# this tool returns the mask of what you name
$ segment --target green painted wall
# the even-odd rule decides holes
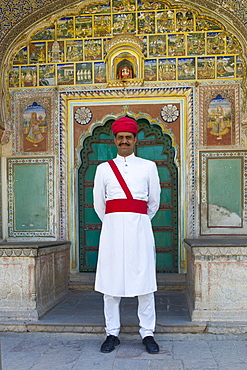
[[[242,218],[242,162],[242,158],[208,158],[208,203],[213,204],[224,207],[233,212]]]
[[[14,210],[15,230],[47,230],[48,226],[48,214],[47,183],[48,176],[47,174],[48,168],[47,164],[25,164],[23,165],[17,164],[13,166],[14,194]]]

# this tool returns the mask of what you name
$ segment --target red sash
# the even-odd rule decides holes
[[[132,212],[136,213],[147,214],[147,202],[145,201],[134,199],[126,183],[113,160],[112,160],[108,162],[112,169],[120,184],[126,195],[127,199],[120,199],[108,200],[106,203],[106,209],[105,214],[116,212]]]

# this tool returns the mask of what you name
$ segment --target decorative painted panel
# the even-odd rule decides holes
[[[200,174],[201,186],[201,235],[212,234],[247,234],[247,186],[243,181],[243,175],[247,170],[247,152],[237,151],[223,152],[200,152],[201,170]]]
[[[239,85],[213,85],[209,86],[205,86],[199,87],[200,111],[200,117],[202,129],[201,136],[201,144],[204,146],[221,146],[238,145],[240,140],[240,98]]]
[[[26,93],[18,94],[15,98],[15,134],[13,137],[13,144],[17,153],[50,152],[53,150],[54,134],[54,126],[52,123],[54,119],[54,94],[50,92],[43,92],[30,95]]]
[[[1,18],[0,23],[1,24],[0,31],[0,40],[8,33],[10,26],[14,26],[23,19],[34,12],[39,16],[41,9],[50,5],[52,6],[51,10],[54,10],[54,0],[32,0],[32,2],[24,2],[20,4],[20,0],[14,0],[8,1],[4,0],[2,6],[2,12],[4,12],[4,17]],[[224,3],[220,0],[214,0],[213,10],[219,10],[221,5],[223,11],[227,10],[240,20],[244,24],[246,24],[246,0],[225,0]],[[137,2],[138,10],[153,10],[157,9],[159,10],[168,8],[167,3],[157,2],[159,1],[150,2],[138,0]],[[105,5],[95,3],[85,7],[84,11],[86,14],[87,10],[90,14],[99,13],[110,13],[111,9],[107,1]],[[135,8],[135,4],[132,0],[125,3],[123,2],[117,4],[114,0],[113,3],[113,11],[116,12],[120,10],[125,11],[133,11]],[[162,17],[162,29],[172,30],[174,26],[175,18],[172,13],[168,12],[167,16]],[[67,5],[71,7],[76,1],[67,0],[62,2],[63,6]],[[44,32],[48,34],[52,33],[52,29],[47,28]],[[86,32],[87,28],[83,23],[81,32]],[[199,18],[197,28],[200,29],[200,23],[204,24],[204,18],[199,24]],[[202,4],[202,1],[195,1],[194,4],[198,5]],[[202,5],[207,6],[207,1],[204,1]],[[57,7],[60,8],[62,4],[58,4]],[[190,19],[189,14],[186,18]],[[178,22],[179,20],[179,16],[177,16]]]
[[[8,223],[9,227],[8,233],[9,237],[55,237],[55,224],[54,220],[55,214],[54,209],[55,205],[54,200],[54,157],[24,158],[18,158],[8,159],[8,193],[9,215]]]
[[[240,43],[235,37],[225,30],[223,25],[211,18],[199,16],[194,10],[187,8],[173,8],[164,3],[129,1],[122,3],[113,0],[104,5],[98,4],[87,6],[77,15],[65,14],[48,27],[40,25],[40,29],[32,34],[27,44],[16,50],[13,56],[13,64],[9,74],[9,87],[14,88],[61,85],[65,86],[89,84],[106,84],[106,70],[104,66],[108,42],[115,37],[134,35],[141,42],[145,68],[144,81],[164,81],[167,75],[169,80],[237,79],[242,79],[246,68]],[[99,77],[97,72],[99,62],[102,66]]]

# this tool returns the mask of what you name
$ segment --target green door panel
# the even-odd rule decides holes
[[[157,270],[161,270],[166,269],[166,272],[173,272],[171,267],[173,264],[173,257],[171,253],[166,253],[160,254],[161,253],[157,254],[156,261]]]
[[[117,149],[116,149],[115,145],[108,143],[103,144],[95,143],[91,145],[93,152],[94,153],[89,153],[89,157],[88,155],[89,160],[106,161],[107,161],[115,157],[117,153]]]
[[[157,253],[157,272],[165,272],[170,273],[178,271],[178,224],[177,210],[178,212],[177,195],[177,170],[174,160],[174,149],[172,145],[170,137],[162,134],[160,127],[156,125],[150,126],[149,122],[145,119],[138,119],[138,125],[139,131],[135,154],[143,158],[153,160],[156,162],[161,183],[161,201],[160,208],[152,221]],[[94,130],[93,135],[85,140],[84,147],[81,153],[81,159],[82,163],[79,169],[78,175],[79,203],[79,227],[80,271],[95,271],[96,266],[101,223],[93,208],[93,183],[97,165],[115,157],[117,153],[117,149],[114,144],[111,129],[112,121],[108,121],[104,126],[98,127]]]
[[[161,190],[161,194],[160,199],[161,203],[170,203],[171,201],[172,193],[172,189],[170,188],[164,188]],[[170,185],[169,183],[168,186]]]
[[[85,211],[85,218],[86,220],[90,220],[90,223],[99,223],[100,221],[100,220],[96,213],[92,207],[88,208],[86,208]]]
[[[94,269],[97,263],[98,252],[87,252],[86,257],[86,264],[89,268]]]
[[[163,160],[167,160],[167,155],[163,155],[162,154],[163,149],[163,145],[156,145],[158,146],[146,147],[139,147],[138,150],[138,156],[139,156],[145,159],[150,159],[151,157],[153,161],[160,159],[162,157]],[[140,139],[138,137],[138,139],[140,143]]]
[[[158,167],[158,171],[159,177],[161,182],[167,181],[171,181],[171,174],[169,170],[170,169],[164,166],[160,167]]]
[[[165,231],[161,232],[154,232],[155,242],[156,248],[167,248],[167,247],[171,248],[173,245],[173,232],[171,231]]]
[[[98,246],[98,242],[100,234],[100,231],[98,230],[87,230],[86,232],[86,236],[85,240],[87,248],[88,247],[96,247]],[[90,227],[90,226],[91,225],[87,226]]]
[[[173,217],[172,219],[173,214],[173,210],[172,209],[170,210],[159,210],[152,220],[152,225],[155,226],[162,226],[164,225],[169,226],[173,226]]]

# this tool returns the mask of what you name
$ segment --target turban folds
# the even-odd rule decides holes
[[[112,127],[113,134],[115,135],[119,132],[130,132],[134,134],[137,134],[138,132],[138,127],[137,122],[133,119],[126,117],[122,117],[113,122]]]

